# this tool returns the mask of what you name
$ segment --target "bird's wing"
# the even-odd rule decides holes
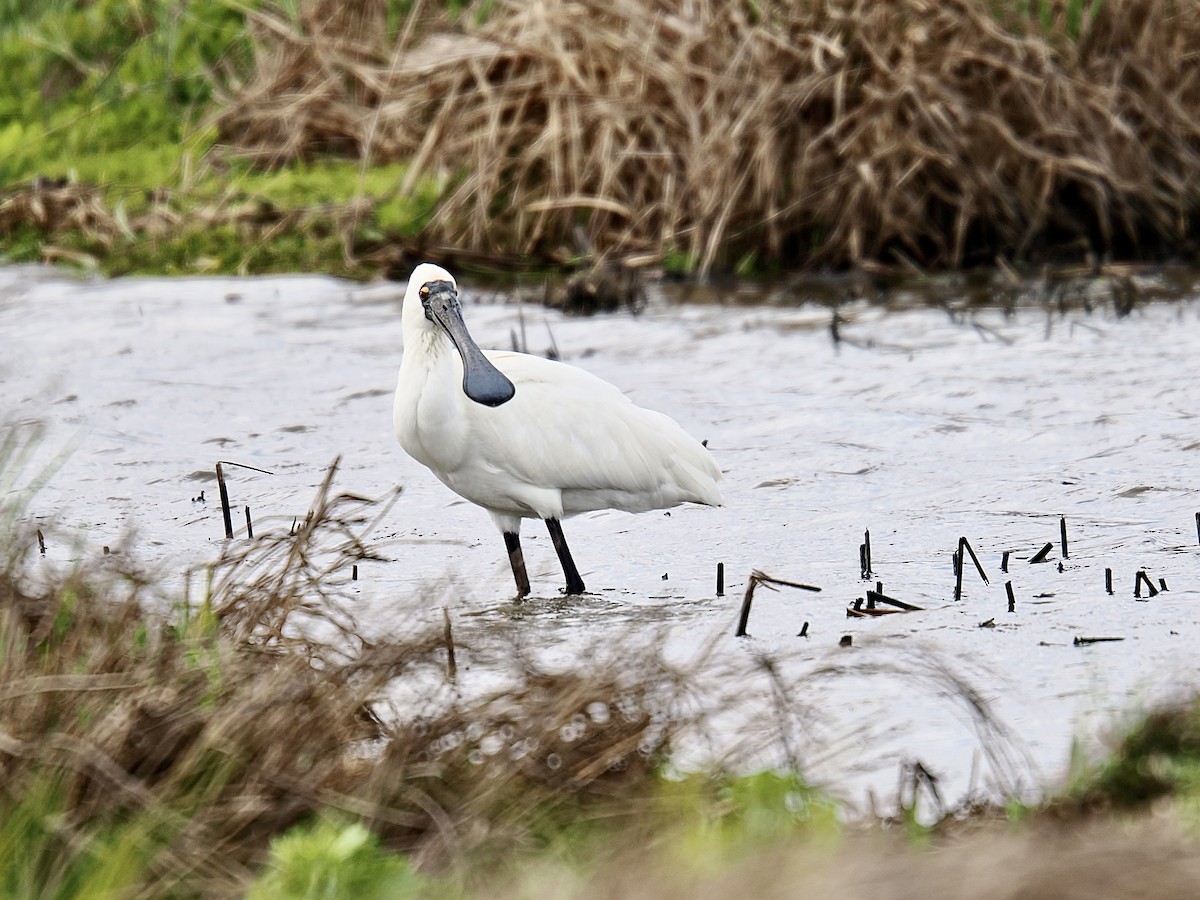
[[[489,358],[518,387],[514,398],[494,411],[502,415],[486,416],[478,432],[482,456],[529,483],[564,489],[592,490],[655,491],[668,481],[680,482],[683,468],[697,469],[715,482],[721,475],[707,451],[668,416],[639,407],[615,387],[580,368],[530,355],[504,351],[488,351]]]

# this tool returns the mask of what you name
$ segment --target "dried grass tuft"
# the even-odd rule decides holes
[[[221,139],[267,166],[334,150],[373,160],[412,160],[405,193],[424,175],[449,184],[426,237],[475,251],[571,257],[573,228],[582,226],[599,253],[644,262],[682,253],[702,272],[750,257],[762,263],[960,265],[1001,254],[1021,260],[1052,252],[1130,254],[1168,250],[1193,236],[1189,222],[1200,204],[1194,173],[1200,163],[1200,70],[1192,50],[1200,41],[1200,0],[1167,5],[1145,0],[1080,4],[1041,4],[1048,17],[971,0],[745,5],[702,0],[478,4],[452,24],[417,13],[394,40],[362,22],[379,22],[384,0],[361,0],[298,27],[279,11],[256,16],[260,63],[253,77],[218,115]]]

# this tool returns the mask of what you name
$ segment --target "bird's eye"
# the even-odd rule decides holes
[[[427,299],[430,293],[429,285],[425,285],[420,288],[419,293],[419,297],[422,299]]]

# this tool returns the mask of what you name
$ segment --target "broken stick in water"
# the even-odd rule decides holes
[[[1074,646],[1086,645],[1103,642],[1113,642],[1126,640],[1124,637],[1105,636],[1103,637],[1086,637],[1076,636],[1074,639]]]
[[[1140,570],[1139,574],[1146,586],[1150,592],[1150,597],[1156,596],[1159,592],[1144,570]]]
[[[222,469],[222,463],[218,461],[216,464],[216,473],[221,501],[225,532],[225,537],[232,540],[233,534],[232,521],[229,502],[229,497]]]
[[[986,586],[991,584],[973,548],[967,538],[964,536],[960,538],[960,566],[961,564],[961,551],[964,547],[969,554],[975,566],[978,573]]]
[[[1044,562],[1051,551],[1053,546],[1051,542],[1047,542],[1038,552],[1034,557],[1030,559],[1030,564],[1035,564]]]
[[[1159,592],[1144,570],[1139,570],[1135,577],[1135,588],[1134,595],[1136,599],[1141,599],[1141,586],[1144,582],[1149,592],[1149,597],[1155,597]]]
[[[233,539],[233,529],[229,496],[223,472],[223,466],[233,466],[273,476],[272,472],[248,465],[230,461],[217,461],[215,467],[222,507],[222,512],[226,538]]]
[[[857,598],[852,604],[847,607],[846,614],[847,618],[872,618],[915,611],[921,611],[922,608],[886,596],[877,591],[868,590],[865,608],[863,598]],[[896,608],[883,608],[878,604],[887,604]]]
[[[955,584],[953,597],[956,602],[961,600],[962,588],[962,579],[963,557],[961,550],[961,541],[960,548],[952,554],[955,577]]]
[[[954,598],[957,601],[961,599],[963,570],[965,563],[965,559],[968,554],[985,585],[991,584],[974,550],[966,536],[961,536],[959,542],[957,551],[954,555],[956,580]]]
[[[1065,516],[1060,516],[1060,536],[1062,557],[1065,559],[1069,559],[1067,533],[1067,528]]]
[[[447,608],[443,606],[444,628],[444,632],[447,650],[447,671],[448,679],[451,683],[455,683],[457,672],[455,649],[452,631],[451,620]]]
[[[758,570],[753,570],[748,583],[740,613],[739,620],[735,636],[740,637],[745,635],[755,589],[760,583],[775,591],[775,585],[790,587],[815,592],[820,592],[822,588],[772,577]]]
[[[922,608],[894,598],[884,594],[880,591],[873,591],[867,590],[868,606],[873,608],[875,604],[886,604],[907,612],[918,611],[922,611]]]

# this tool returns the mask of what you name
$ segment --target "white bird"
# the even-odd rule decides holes
[[[460,496],[486,509],[503,535],[520,598],[531,591],[518,534],[522,518],[544,519],[566,578],[566,594],[581,594],[586,590],[563,535],[560,520],[580,512],[611,508],[635,512],[674,507],[686,501],[720,506],[719,469],[705,447],[666,415],[636,406],[617,388],[576,367],[522,353],[479,349],[464,325],[455,279],[442,267],[423,262],[412,272],[403,303],[403,354],[394,404],[394,428],[400,446]]]

